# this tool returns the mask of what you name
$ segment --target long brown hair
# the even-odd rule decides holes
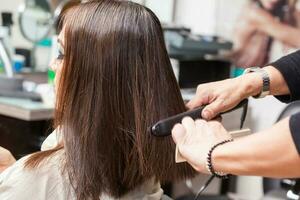
[[[104,192],[114,197],[120,197],[153,177],[158,181],[172,181],[190,177],[196,173],[188,164],[176,164],[174,159],[175,147],[171,137],[159,138],[151,136],[149,129],[157,120],[185,111],[185,107],[169,59],[164,42],[163,33],[159,20],[152,11],[138,4],[126,1],[108,0],[98,0],[78,5],[70,9],[64,18],[65,44],[64,43],[65,56],[57,93],[57,100],[55,116],[55,126],[60,128],[63,135],[63,142],[65,153],[65,167],[78,199],[97,199]],[[48,156],[47,152],[42,152],[33,156],[28,162],[28,166],[32,166],[38,163],[41,158]]]

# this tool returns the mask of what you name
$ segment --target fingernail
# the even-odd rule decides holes
[[[206,119],[210,119],[210,115],[211,116],[209,111],[205,110],[202,112],[202,117]]]

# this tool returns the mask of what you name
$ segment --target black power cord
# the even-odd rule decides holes
[[[244,104],[243,105],[243,109],[240,121],[240,129],[242,129],[243,128],[247,113],[248,107],[248,99],[246,99]],[[194,199],[194,200],[198,200],[203,191],[206,189],[215,177],[216,176],[212,175],[199,190],[197,193],[197,194]]]

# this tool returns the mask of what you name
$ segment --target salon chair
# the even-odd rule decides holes
[[[279,179],[263,178],[263,188],[265,196],[263,199],[266,200],[270,200],[274,199],[278,200],[283,199],[288,199],[292,200],[299,199],[300,187],[300,179]],[[300,112],[300,101],[296,101],[287,105],[283,111],[282,111],[277,120],[277,122],[283,119],[296,113]]]

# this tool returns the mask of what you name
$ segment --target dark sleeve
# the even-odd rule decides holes
[[[290,118],[289,125],[292,136],[294,142],[299,155],[300,155],[300,113],[299,113],[292,115]]]
[[[300,50],[297,51],[281,58],[273,63],[269,64],[275,67],[283,76],[287,84],[290,91],[290,95],[274,96],[281,101],[285,102],[289,102],[293,101],[298,100],[300,99]]]

